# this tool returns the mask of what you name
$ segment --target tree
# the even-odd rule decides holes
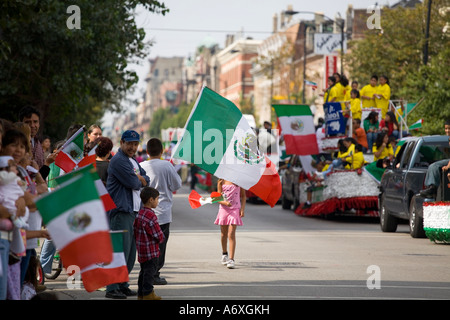
[[[422,134],[442,134],[443,123],[446,118],[450,118],[449,92],[449,65],[450,57],[449,52],[450,38],[448,32],[444,32],[444,27],[450,20],[450,14],[440,14],[438,10],[448,5],[448,0],[433,0],[431,10],[429,46],[429,63],[424,67],[423,62],[427,9],[427,0],[413,8],[383,8],[381,16],[381,31],[376,29],[366,31],[364,39],[353,41],[349,44],[351,51],[345,58],[350,70],[351,78],[364,85],[368,82],[372,74],[387,75],[390,81],[391,91],[391,99],[397,99],[402,98],[409,102],[417,102],[421,97],[425,98],[423,103],[408,117],[408,125],[421,118],[425,119]]]
[[[66,25],[72,13],[66,9],[74,3],[57,0],[25,0],[21,1],[5,0],[0,5],[0,106],[0,117],[16,121],[18,112],[23,105],[33,105],[41,111],[42,126],[46,134],[55,137],[65,136],[68,125],[76,122],[88,125],[100,119],[105,111],[119,112],[122,108],[121,103],[138,79],[135,72],[125,69],[133,57],[139,59],[146,56],[152,43],[144,43],[145,31],[137,27],[133,16],[136,6],[141,5],[148,11],[164,15],[168,10],[162,2],[150,0],[122,0],[100,1],[80,0],[75,2],[80,10],[80,29],[71,29]]]

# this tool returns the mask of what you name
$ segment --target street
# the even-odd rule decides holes
[[[267,205],[247,203],[243,226],[237,229],[236,269],[228,269],[220,264],[221,252],[219,227],[213,224],[218,209],[218,205],[206,205],[195,210],[190,208],[187,197],[190,190],[185,186],[174,196],[173,219],[166,257],[166,264],[161,273],[168,281],[167,285],[155,287],[155,292],[165,300],[217,300],[284,300],[307,299],[450,299],[449,246],[433,243],[427,239],[414,239],[410,237],[408,224],[401,224],[396,233],[381,233],[378,218],[338,216],[333,218],[304,217],[298,216],[291,210],[283,210],[279,204],[272,208]],[[82,288],[67,290],[67,275],[64,270],[57,280],[46,280],[47,291],[54,290],[62,300],[106,300],[104,289],[89,293]],[[139,266],[138,262],[130,275],[130,287],[136,291]]]

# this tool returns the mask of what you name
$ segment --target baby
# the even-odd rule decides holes
[[[7,230],[12,230],[13,225],[19,228],[28,228],[28,222],[29,211],[27,207],[25,210],[25,215],[21,217],[17,216],[16,200],[24,196],[24,190],[26,187],[18,176],[17,166],[14,160],[11,156],[0,156],[0,203],[10,212],[11,216],[12,225],[5,220],[9,219],[1,219],[0,224],[0,229]]]

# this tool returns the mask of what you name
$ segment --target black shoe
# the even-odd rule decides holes
[[[154,285],[166,285],[167,283],[166,279],[162,277],[155,277],[154,280]]]
[[[306,209],[311,207],[311,204],[306,202],[303,206],[303,209]]]
[[[435,198],[437,193],[437,187],[435,185],[431,185],[425,189],[420,191],[420,195],[423,197],[428,198]]]
[[[121,287],[120,292],[126,296],[136,296],[137,294],[137,292],[132,290],[127,287],[128,288],[122,288]]]
[[[127,299],[127,296],[125,294],[118,290],[113,290],[111,291],[106,293],[105,297],[107,298],[116,299]]]

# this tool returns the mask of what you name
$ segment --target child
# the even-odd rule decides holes
[[[355,146],[355,150],[354,154],[351,155],[344,159],[348,163],[345,168],[345,169],[352,170],[354,170],[362,168],[365,163],[364,155],[363,154],[362,149],[363,149],[361,144],[357,143]]]
[[[214,223],[221,226],[221,231],[222,257],[221,263],[231,270],[235,267],[234,255],[235,253],[236,241],[235,237],[236,227],[242,225],[242,218],[244,217],[244,213],[246,200],[245,190],[231,182],[223,179],[218,179],[217,191],[223,194],[227,200],[218,202],[220,204],[217,217]],[[227,244],[228,240],[230,244],[230,253],[228,256]]]
[[[29,212],[28,208],[25,208],[25,215],[20,218],[17,214],[16,202],[19,198],[24,197],[24,184],[18,176],[17,166],[14,160],[11,156],[0,156],[0,203],[7,208],[11,215],[11,219],[15,227],[19,228],[27,228],[28,226],[27,219],[28,221]],[[13,226],[11,225],[11,230]]]
[[[158,258],[160,253],[158,245],[164,241],[164,236],[158,223],[157,218],[153,210],[158,205],[159,191],[151,187],[144,187],[139,194],[142,201],[143,207],[139,212],[134,222],[133,226],[138,256],[138,261],[140,264],[140,271],[138,279],[138,300],[161,300],[161,297],[156,295],[153,287],[155,274],[157,270]]]

